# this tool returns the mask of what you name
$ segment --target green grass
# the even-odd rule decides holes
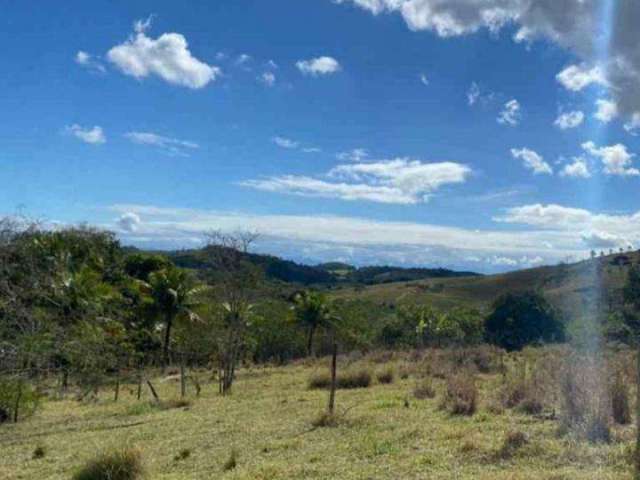
[[[612,444],[594,445],[557,436],[558,422],[507,410],[502,416],[489,413],[486,403],[498,380],[497,376],[479,375],[480,398],[478,413],[471,417],[453,416],[437,408],[445,384],[443,380],[434,380],[437,398],[417,400],[412,395],[416,379],[398,379],[392,384],[381,385],[376,382],[368,389],[341,390],[337,392],[337,412],[341,419],[333,428],[314,428],[312,424],[326,407],[327,391],[307,389],[308,377],[327,366],[324,360],[315,364],[242,370],[231,397],[219,397],[214,384],[206,385],[200,397],[190,396],[191,406],[187,409],[169,409],[137,407],[148,404],[149,397],[139,401],[124,388],[119,403],[113,403],[112,392],[104,391],[97,403],[86,404],[71,400],[47,401],[42,412],[21,424],[0,426],[0,478],[6,480],[29,479],[68,479],[99,452],[110,451],[126,446],[140,450],[148,477],[157,480],[180,480],[206,478],[236,479],[432,479],[492,480],[553,479],[630,479],[628,462],[635,431],[633,426],[615,426]],[[162,399],[179,398],[179,383],[157,379],[155,384]],[[504,455],[505,437],[512,431],[522,432],[528,440]],[[47,456],[33,460],[34,447],[47,444]],[[236,468],[224,470],[232,452],[236,452]],[[179,461],[174,459],[187,449],[190,453]]]

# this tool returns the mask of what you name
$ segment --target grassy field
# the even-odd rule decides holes
[[[397,373],[393,383],[385,385],[375,382],[368,388],[337,391],[338,411],[345,412],[339,426],[314,428],[312,422],[326,406],[327,391],[307,389],[309,376],[326,370],[326,360],[288,366],[242,369],[231,397],[219,397],[212,382],[207,384],[198,398],[189,390],[190,406],[162,410],[150,403],[150,397],[137,401],[132,386],[123,387],[119,401],[114,403],[112,391],[104,390],[96,402],[80,402],[71,398],[47,401],[41,411],[23,423],[0,426],[0,478],[5,480],[28,479],[70,479],[76,469],[99,452],[128,445],[140,448],[149,479],[387,479],[456,479],[519,480],[620,479],[631,478],[628,465],[635,432],[634,426],[615,427],[611,443],[595,445],[557,434],[558,422],[547,415],[532,416],[511,410],[491,414],[486,402],[497,387],[501,375],[479,374],[480,404],[474,416],[452,416],[438,407],[445,380],[435,380],[436,398],[420,400],[411,395],[418,379],[413,375],[402,380]],[[155,379],[162,400],[179,398],[179,383],[175,376]],[[528,439],[524,445],[504,453],[504,437],[510,432],[522,432]],[[373,373],[391,367],[397,372],[411,365],[405,360],[391,359],[387,364],[366,362]],[[234,449],[237,453],[237,468],[225,472],[223,467]],[[43,447],[46,455],[35,460],[32,454],[37,447]]]

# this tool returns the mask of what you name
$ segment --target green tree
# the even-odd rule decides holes
[[[182,317],[190,319],[195,318],[194,307],[198,304],[197,295],[200,290],[191,276],[185,271],[176,267],[171,267],[151,273],[149,277],[149,289],[155,311],[163,318],[164,328],[163,355],[162,360],[165,367],[170,363],[170,345],[172,328],[176,319]]]
[[[522,349],[526,345],[537,343],[561,342],[565,340],[564,324],[560,321],[552,306],[539,294],[532,292],[508,293],[498,298],[494,303],[492,313],[485,319],[485,333],[487,341],[510,351]]]
[[[319,327],[324,326],[327,322],[330,314],[326,297],[320,293],[306,290],[308,291],[297,292],[293,297],[296,322],[299,326],[307,330],[307,355],[310,356],[313,352],[313,343],[315,334]]]

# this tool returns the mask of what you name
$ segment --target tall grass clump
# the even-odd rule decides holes
[[[609,442],[611,438],[610,420],[611,416],[611,401],[609,395],[609,387],[606,383],[606,368],[593,358],[585,355],[573,355],[567,361],[562,373],[560,389],[562,404],[559,433],[564,434],[571,433],[590,442],[595,443]]]
[[[623,373],[619,370],[614,377],[613,381],[610,388],[612,412],[612,415],[615,422],[620,425],[626,425],[631,423],[631,411],[629,397],[629,387],[625,382]]]
[[[110,452],[103,453],[90,460],[73,475],[73,480],[138,480],[144,477],[144,469],[141,454],[139,450],[132,448],[124,448]]]
[[[472,415],[477,411],[478,392],[474,375],[469,372],[462,372],[451,376],[447,379],[446,386],[441,402],[440,407],[453,415]]]
[[[435,397],[436,393],[435,389],[433,385],[433,381],[431,377],[424,377],[421,379],[416,381],[416,384],[413,391],[413,394],[416,399],[430,399]]]
[[[337,388],[342,389],[366,388],[370,386],[372,382],[372,376],[371,372],[368,368],[362,367],[358,368],[352,367],[345,371],[338,372],[336,380]],[[311,389],[328,389],[331,385],[331,377],[329,372],[318,372],[309,377],[308,386]]]
[[[376,376],[378,383],[383,384],[389,384],[393,383],[395,377],[395,373],[392,367],[389,367],[377,372]]]

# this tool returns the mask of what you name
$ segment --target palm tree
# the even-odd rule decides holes
[[[297,323],[304,328],[308,328],[307,349],[307,354],[311,356],[313,345],[314,335],[318,328],[326,324],[329,320],[330,315],[329,306],[324,295],[316,292],[308,291],[303,291],[295,294],[293,298],[295,304],[294,309]]]
[[[172,328],[175,320],[182,316],[191,319],[198,318],[192,309],[196,306],[195,297],[199,290],[192,278],[187,272],[176,267],[170,267],[149,274],[149,286],[150,294],[153,300],[153,306],[157,313],[164,317],[165,331],[163,347],[163,366],[167,366],[169,362],[169,351]]]

